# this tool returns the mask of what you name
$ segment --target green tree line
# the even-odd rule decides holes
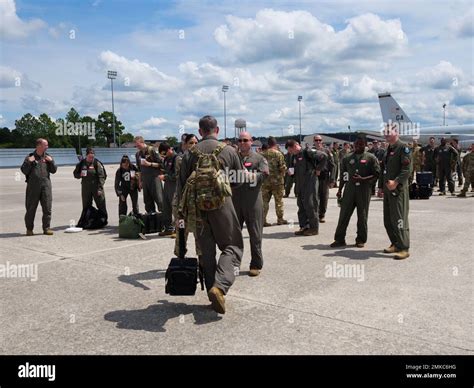
[[[64,118],[60,118],[55,121],[48,115],[44,113],[36,117],[29,113],[15,121],[15,128],[11,130],[6,127],[0,128],[0,148],[28,148],[34,146],[35,140],[40,137],[47,139],[51,148],[75,148],[78,153],[80,149],[88,146],[101,147],[109,147],[113,142],[113,123],[114,115],[108,111],[103,112],[96,118],[88,116],[82,116],[72,107]],[[130,133],[126,133],[124,125],[115,117],[115,123],[116,143],[121,144],[132,141],[134,136]],[[82,130],[76,130],[81,127],[90,131]]]

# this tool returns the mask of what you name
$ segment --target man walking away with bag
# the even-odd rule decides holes
[[[211,116],[203,116],[199,122],[199,132],[202,137],[202,141],[195,145],[183,157],[177,186],[178,198],[180,202],[180,217],[185,219],[191,231],[194,231],[202,252],[202,267],[209,299],[214,310],[220,314],[225,314],[225,297],[235,280],[236,271],[240,266],[243,250],[243,239],[238,219],[231,198],[231,188],[221,170],[236,174],[242,174],[243,167],[237,153],[233,147],[217,141],[219,130],[216,119]],[[216,244],[221,253],[219,258],[216,262]],[[191,219],[195,218],[194,230]]]

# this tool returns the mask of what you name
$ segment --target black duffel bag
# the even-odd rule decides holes
[[[108,222],[107,221],[107,216],[101,211],[92,206],[90,206],[83,210],[80,218],[76,226],[85,229],[100,229],[106,226]]]

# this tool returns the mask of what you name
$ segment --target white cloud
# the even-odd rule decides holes
[[[403,30],[399,19],[382,20],[379,16],[371,13],[367,13],[347,20],[348,26],[338,34],[338,39],[341,46],[335,51],[339,51],[338,56],[344,58],[356,58],[377,57],[383,52],[387,57],[397,53],[407,44],[407,38]]]
[[[66,114],[70,107],[66,103],[47,98],[42,97],[37,95],[27,95],[22,97],[21,98],[22,106],[27,112],[40,114],[45,113],[51,116]]]
[[[41,88],[40,84],[30,80],[27,75],[23,74],[17,70],[7,66],[0,65],[0,88],[7,88],[20,87],[25,89],[36,90]]]
[[[196,62],[189,61],[179,65],[179,69],[185,78],[187,86],[200,87],[213,85],[219,89],[224,83],[229,86],[234,92],[243,93],[266,93],[270,91],[278,92],[292,87],[291,83],[279,77],[275,71],[266,71],[260,74],[255,74],[248,68],[234,67],[226,68],[210,63],[197,64]]]
[[[474,35],[474,7],[473,7],[461,17],[455,18],[449,23],[449,27],[452,32],[454,32],[455,36],[462,38],[472,38]]]
[[[337,99],[338,102],[352,103],[355,102],[371,102],[376,101],[377,94],[381,92],[392,90],[392,84],[388,82],[380,82],[366,75],[365,75],[357,82],[355,82],[349,78],[343,79],[339,84],[339,89]]]
[[[174,91],[183,84],[181,81],[160,71],[156,68],[144,62],[140,62],[138,59],[130,60],[111,51],[103,51],[99,57],[99,63],[104,72],[108,70],[115,70],[118,74],[118,78],[114,84],[115,90],[126,92],[144,92],[148,93],[153,92],[169,92]]]
[[[46,27],[46,23],[42,20],[38,19],[33,19],[26,21],[21,20],[18,16],[16,10],[16,5],[14,0],[2,0],[0,3],[0,13],[1,17],[0,30],[0,35],[1,39],[14,40],[23,39],[28,37],[37,31]]]
[[[437,65],[429,68],[425,68],[416,74],[417,83],[421,85],[426,87],[430,87],[436,89],[448,89],[457,86],[461,82],[463,77],[463,73],[461,69],[459,69],[447,61],[440,61]]]
[[[167,122],[169,121],[164,118],[156,117],[154,117],[152,116],[150,119],[146,120],[141,124],[139,125],[140,127],[149,128],[154,128],[158,127]]]
[[[455,91],[454,96],[452,102],[456,105],[460,106],[467,105],[473,105],[474,103],[474,85],[468,85],[466,86],[457,88]]]
[[[387,57],[399,54],[407,42],[406,36],[398,19],[383,20],[378,16],[370,13],[361,15],[347,20],[345,29],[337,33],[332,26],[322,23],[308,11],[297,11],[287,12],[265,9],[257,12],[255,19],[246,19],[233,16],[226,16],[227,24],[222,25],[215,30],[214,36],[218,44],[226,50],[226,57],[242,63],[253,63],[276,59],[291,62],[309,61],[325,64],[333,62],[335,59],[351,61],[355,59],[377,60],[382,52]]]
[[[320,43],[324,44],[323,39],[335,34],[330,26],[322,24],[318,19],[312,16],[309,12],[303,11],[284,12],[271,9],[265,9],[257,12],[255,19],[247,19],[236,17],[231,15],[226,17],[227,24],[219,26],[215,31],[214,36],[218,44],[229,51],[230,56],[244,63],[250,63],[273,59],[291,59],[303,56],[310,43],[313,39],[322,38]]]

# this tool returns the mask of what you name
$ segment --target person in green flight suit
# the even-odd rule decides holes
[[[108,216],[107,214],[106,203],[104,188],[106,177],[105,167],[99,160],[95,158],[95,151],[91,148],[87,148],[86,153],[86,157],[76,165],[73,175],[77,179],[81,179],[81,191],[83,210],[87,209],[91,205],[93,200],[98,208],[102,213],[106,221]]]
[[[27,232],[27,236],[33,236],[34,220],[36,211],[39,203],[41,203],[43,214],[42,223],[44,235],[53,235],[53,231],[50,228],[52,209],[52,189],[50,175],[56,173],[57,167],[52,156],[47,153],[48,145],[48,141],[42,138],[36,139],[36,148],[34,152],[29,154],[25,159],[21,167],[21,171],[25,174],[27,183],[25,203],[26,208],[25,221]]]
[[[394,259],[399,260],[405,259],[409,257],[409,249],[410,245],[408,216],[409,212],[409,180],[411,175],[412,163],[412,154],[407,144],[401,142],[399,138],[399,130],[397,124],[392,124],[390,127],[386,126],[384,136],[389,144],[383,162],[384,170],[380,177],[379,183],[379,187],[383,187],[383,203],[384,225],[391,243],[390,247],[384,249],[384,253],[395,253]]]
[[[367,222],[373,182],[377,180],[380,174],[380,167],[377,158],[371,153],[365,150],[367,143],[365,136],[359,133],[354,143],[354,147],[355,151],[346,155],[341,162],[340,181],[337,197],[341,198],[343,188],[345,187],[342,198],[340,214],[338,223],[334,239],[336,240],[329,246],[334,247],[339,247],[346,246],[345,238],[348,225],[355,208],[357,208],[357,228],[356,247],[362,248],[366,242],[368,233]]]

